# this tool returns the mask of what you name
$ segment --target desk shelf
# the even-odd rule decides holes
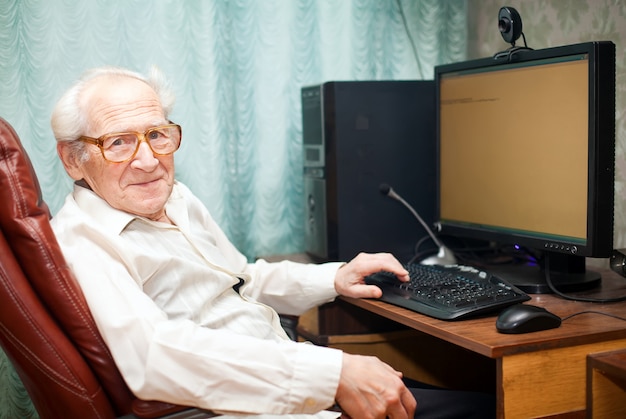
[[[588,417],[595,419],[605,419],[622,418],[626,417],[626,349],[621,350],[587,355],[587,395]]]

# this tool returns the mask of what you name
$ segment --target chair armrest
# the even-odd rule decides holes
[[[189,419],[212,418],[220,415],[218,415],[209,411],[186,406],[176,405],[164,402],[156,401],[149,401],[138,399],[132,401],[132,415],[123,417],[126,419],[136,418],[137,419]]]

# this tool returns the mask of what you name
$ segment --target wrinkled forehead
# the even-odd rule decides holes
[[[85,135],[97,137],[106,133],[116,131],[143,130],[151,126],[161,124],[166,122],[161,104],[157,94],[148,84],[140,80],[124,76],[106,75],[92,80],[82,93],[80,100],[88,122],[88,131]]]

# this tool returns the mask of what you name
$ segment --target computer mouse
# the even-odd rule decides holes
[[[545,309],[537,306],[526,304],[516,304],[504,309],[499,315],[496,321],[496,327],[499,333],[518,334],[546,330],[559,327],[561,324],[561,318]]]

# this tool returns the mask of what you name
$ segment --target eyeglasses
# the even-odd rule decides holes
[[[137,132],[123,132],[106,134],[96,139],[91,137],[82,136],[77,140],[97,145],[100,149],[105,160],[114,163],[121,163],[132,159],[136,154],[142,141],[146,142],[154,154],[159,155],[168,155],[174,153],[180,146],[182,135],[182,131],[180,126],[176,124],[169,124],[150,128],[143,133]]]

